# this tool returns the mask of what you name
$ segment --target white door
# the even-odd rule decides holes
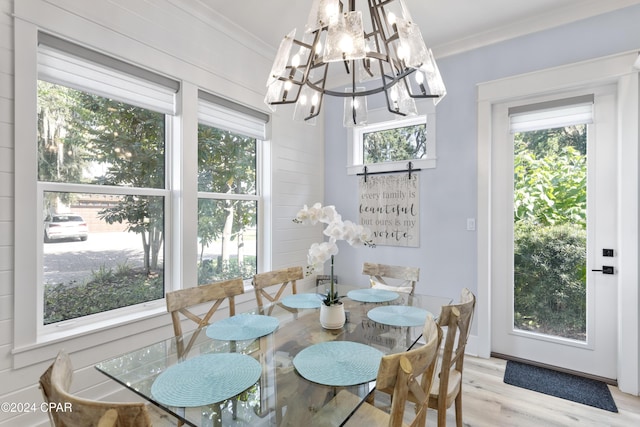
[[[617,230],[617,187],[616,86],[604,86],[558,95],[502,103],[493,106],[491,170],[491,247],[491,352],[604,378],[615,379],[617,374]],[[520,116],[529,125],[539,119],[544,124],[534,130],[514,131]],[[570,149],[557,148],[575,136],[584,138]],[[564,118],[568,124],[577,121],[576,125],[553,124],[553,120]],[[584,125],[584,117],[585,111],[592,116],[592,123]],[[585,110],[583,101],[592,95],[593,103]]]

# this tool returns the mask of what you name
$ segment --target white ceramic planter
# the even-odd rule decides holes
[[[344,305],[341,303],[329,306],[328,306],[323,303],[320,308],[320,322],[323,328],[328,329],[339,329],[343,327],[345,323],[346,319]]]

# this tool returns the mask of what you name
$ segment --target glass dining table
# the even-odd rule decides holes
[[[326,330],[319,323],[319,306],[321,295],[312,293],[282,298],[280,302],[216,321],[207,327],[187,332],[183,336],[170,338],[98,363],[95,367],[101,372],[178,419],[190,426],[303,426],[322,425],[322,421],[314,418],[315,413],[341,389],[346,388],[364,401],[375,387],[375,378],[380,358],[384,355],[406,351],[419,341],[426,316],[430,314],[436,319],[443,305],[451,304],[451,298],[428,295],[415,295],[352,287],[341,285],[338,290],[343,297],[347,321],[341,329]],[[331,419],[338,426],[356,410],[356,405]]]

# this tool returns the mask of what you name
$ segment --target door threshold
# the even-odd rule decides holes
[[[494,357],[500,359],[529,364],[535,366],[548,369],[570,374],[581,377],[595,380],[600,381],[613,386],[618,386],[618,383],[617,379],[612,379],[573,370],[555,366],[542,363],[522,358],[512,356],[500,353],[491,352],[491,357]]]

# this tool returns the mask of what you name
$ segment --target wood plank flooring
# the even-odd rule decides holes
[[[609,386],[619,411],[615,413],[509,385],[503,382],[506,361],[494,358],[487,359],[465,356],[465,367],[463,379],[463,421],[465,426],[480,427],[537,427],[570,426],[627,427],[640,426],[640,397],[634,396],[620,392],[617,387]],[[436,411],[430,409],[427,418],[427,426],[437,426]],[[452,406],[447,412],[447,426],[455,426],[455,410]],[[407,407],[407,411],[414,410]]]

